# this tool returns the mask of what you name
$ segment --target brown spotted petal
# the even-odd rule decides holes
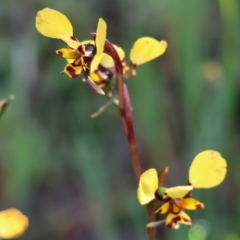
[[[68,63],[64,68],[61,73],[66,73],[70,78],[74,78],[80,75],[82,71],[83,67],[82,69],[82,66],[75,66],[75,64],[73,63]]]
[[[172,228],[177,228],[179,224],[192,225],[192,222],[190,217],[183,211],[182,211],[178,214],[169,213],[168,216],[167,214],[166,223],[167,227]]]
[[[80,54],[74,50],[67,48],[62,48],[56,51],[56,52],[58,55],[64,57],[62,58],[71,59],[76,59],[80,57]]]
[[[179,214],[177,215],[170,213],[167,215],[166,222],[167,227],[172,228],[174,228],[181,223],[181,218]]]
[[[183,211],[181,211],[179,215],[180,215],[181,219],[181,224],[190,225],[192,225],[192,222],[190,217]]]
[[[164,214],[171,213],[175,214],[179,214],[181,210],[181,209],[173,200],[169,200],[171,201],[165,202],[158,210],[157,209],[155,213]]]
[[[163,204],[160,208],[155,211],[155,213],[161,214],[165,214],[169,212],[170,206],[170,202],[167,202]]]
[[[189,210],[193,210],[200,209],[204,208],[204,204],[200,202],[193,198],[186,198],[184,199],[176,200],[177,205],[181,208],[183,208]]]

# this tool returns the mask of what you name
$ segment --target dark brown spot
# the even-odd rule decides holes
[[[155,197],[159,200],[163,201],[163,197],[156,191],[155,193]]]
[[[191,220],[189,219],[183,218],[181,219],[185,222],[191,222]]]
[[[82,45],[81,44],[78,48],[78,50],[83,56],[85,53],[84,49]]]
[[[168,224],[167,225],[168,228],[172,228],[173,224],[173,222],[171,222]]]
[[[70,37],[72,40],[77,41],[77,39],[74,35]]]
[[[175,217],[171,220],[175,223],[179,222],[181,219],[181,217],[179,216],[177,216]]]
[[[57,53],[59,56],[63,56],[63,52],[61,51],[57,51]]]
[[[77,77],[79,75],[76,75],[75,69],[73,67],[69,66],[68,67],[67,65],[66,70],[71,76],[73,78]]]
[[[130,62],[130,66],[134,68],[138,67],[137,66],[137,64],[135,64],[132,62]]]
[[[201,204],[197,203],[199,204],[196,204],[196,209],[199,209],[203,208]]]

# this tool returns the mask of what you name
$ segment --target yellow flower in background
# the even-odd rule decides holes
[[[104,49],[105,42],[106,38],[106,32],[107,26],[105,21],[100,18],[98,22],[96,39],[95,42],[91,40],[80,42],[76,38],[73,33],[73,29],[71,24],[67,17],[61,13],[52,9],[46,8],[37,12],[36,21],[36,27],[39,32],[43,35],[47,37],[59,39],[63,40],[67,44],[68,48],[62,48],[56,51],[56,53],[66,59],[68,63],[66,65],[62,71],[62,73],[66,73],[70,78],[74,78],[82,74],[86,82],[98,93],[104,95],[104,93],[92,80],[89,76],[90,64],[96,65],[101,59]]]
[[[204,204],[191,197],[191,191],[195,188],[210,188],[214,187],[218,185],[224,180],[226,173],[227,169],[227,165],[225,160],[221,156],[218,152],[210,150],[199,153],[196,157],[195,157],[190,167],[189,172],[189,185],[185,186],[181,186],[170,188],[165,188],[160,186],[156,169],[150,169],[146,171],[141,175],[137,192],[137,196],[140,203],[142,205],[148,204],[151,200],[157,199],[161,200],[165,203],[155,212],[157,213],[166,215],[166,225],[171,228],[176,228],[180,224],[191,225],[191,219],[182,209],[193,210],[203,208]],[[154,227],[158,225],[158,222],[154,222],[147,225],[147,226]]]
[[[0,239],[10,239],[19,237],[24,233],[28,226],[29,222],[28,218],[24,215],[18,210],[14,208],[12,208],[2,211],[0,211]]]

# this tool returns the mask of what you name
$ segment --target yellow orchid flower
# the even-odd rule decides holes
[[[104,46],[106,38],[106,31],[107,27],[106,23],[103,19],[99,18],[97,29],[97,33],[95,41],[90,40],[79,42],[73,34],[73,29],[71,24],[67,17],[61,13],[52,9],[46,8],[37,12],[36,21],[36,27],[39,32],[43,35],[47,37],[53,38],[60,39],[66,42],[69,48],[62,48],[56,51],[58,55],[66,59],[68,62],[64,68],[61,73],[65,73],[71,78],[75,78],[81,74],[84,76],[84,80],[98,93],[103,95],[105,94],[92,80],[89,75],[89,71],[91,63],[96,65],[100,61],[104,50]]]
[[[161,214],[166,214],[166,226],[173,228],[180,224],[191,224],[191,220],[188,216],[182,209],[193,210],[203,208],[204,204],[200,202],[195,199],[190,197],[193,188],[209,188],[214,187],[218,185],[224,180],[226,174],[227,168],[226,160],[221,157],[220,153],[212,150],[208,150],[200,153],[195,157],[190,167],[189,172],[189,185],[185,186],[181,186],[169,188],[165,188],[160,186],[159,185],[158,175],[156,169],[150,169],[146,171],[141,175],[137,192],[137,196],[140,203],[142,205],[148,204],[151,200],[157,199],[161,200],[165,203],[155,212]],[[154,227],[158,225],[158,222],[148,224],[148,227]]]
[[[24,215],[18,210],[14,208],[12,208],[2,211],[0,211],[0,239],[10,239],[20,237],[25,231],[28,226],[29,222],[28,218]]]

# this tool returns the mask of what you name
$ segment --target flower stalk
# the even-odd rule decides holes
[[[131,155],[132,163],[135,175],[137,181],[139,181],[142,171],[138,152],[137,147],[133,121],[132,112],[131,102],[130,97],[127,86],[124,82],[124,78],[122,68],[121,61],[115,49],[110,42],[106,40],[104,52],[110,55],[113,59],[115,63],[117,81],[116,86],[117,84],[117,88],[119,103],[119,110],[123,126],[127,137]],[[147,223],[155,221],[155,199],[153,201],[146,205],[147,215]],[[156,228],[147,228],[148,240],[156,240]]]

